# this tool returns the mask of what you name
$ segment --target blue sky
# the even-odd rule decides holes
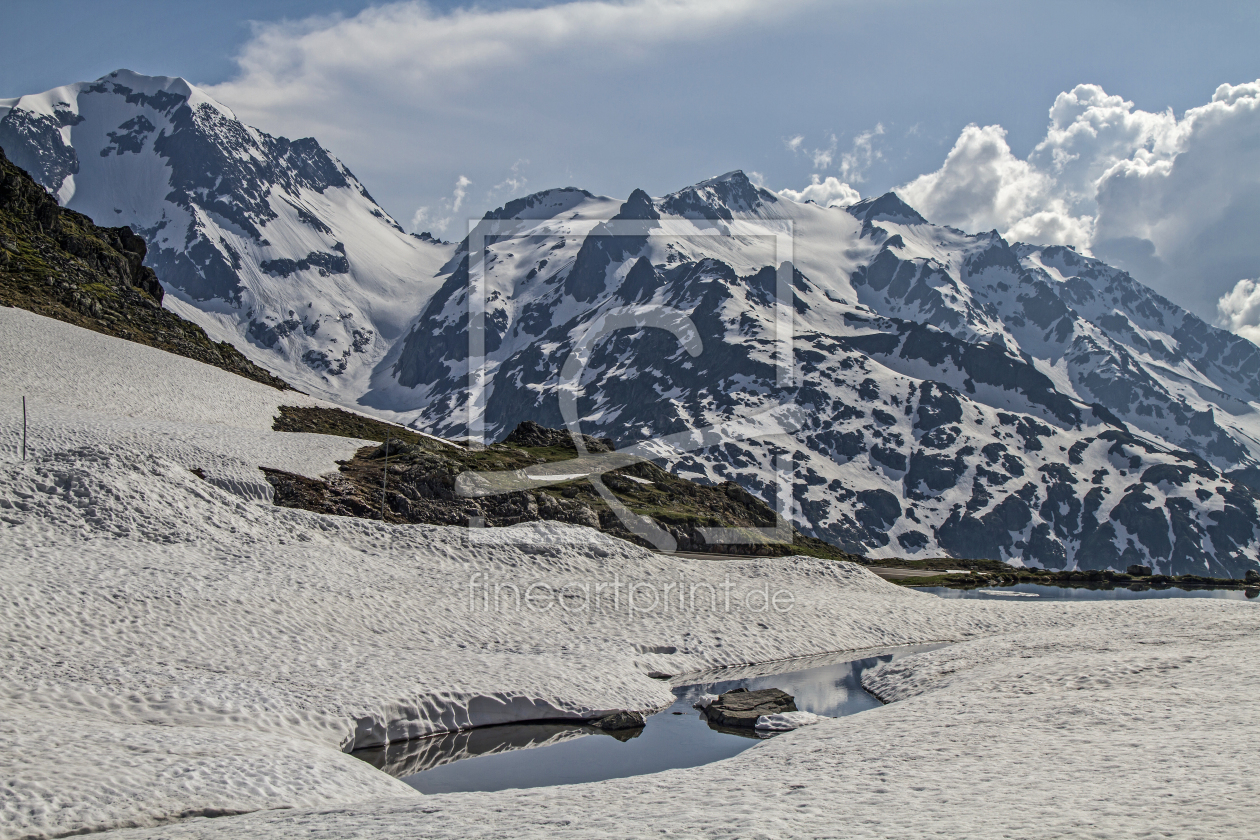
[[[19,96],[126,67],[144,73],[185,76],[262,129],[291,137],[313,135],[344,161],[403,225],[456,232],[465,220],[520,194],[567,184],[622,197],[638,186],[657,195],[734,168],[752,172],[766,187],[824,201],[900,188],[915,196],[930,220],[1089,247],[1207,317],[1234,317],[1215,312],[1217,300],[1244,279],[1260,277],[1260,252],[1205,254],[1207,237],[1192,220],[1134,218],[1136,206],[1153,204],[1150,153],[1174,160],[1212,119],[1233,120],[1226,166],[1260,174],[1251,111],[1186,120],[1186,112],[1208,107],[1218,86],[1260,80],[1260,3],[1062,2],[787,1],[771,4],[734,0],[633,0],[568,4],[297,2],[84,2],[9,0],[0,16],[11,37],[0,60],[0,96]],[[1064,119],[1129,126],[1120,146],[1047,133],[1055,98],[1075,90]],[[1098,199],[1090,193],[1117,162],[1130,170]],[[1186,291],[1185,273],[1208,259],[1201,288]],[[1060,171],[1072,157],[1096,162],[1074,174]],[[1239,299],[1260,320],[1260,292]],[[1251,193],[1222,199],[1249,208]]]

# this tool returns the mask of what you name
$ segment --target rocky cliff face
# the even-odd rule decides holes
[[[200,327],[161,307],[164,291],[152,268],[146,265],[146,243],[128,227],[100,228],[87,216],[62,208],[39,184],[7,159],[0,148],[0,305],[15,306],[106,334],[117,336],[201,361],[278,388],[290,387],[283,381],[249,361],[230,344],[213,342]]]

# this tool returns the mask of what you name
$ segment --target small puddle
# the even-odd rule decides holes
[[[1107,600],[1120,601],[1173,598],[1209,598],[1257,602],[1256,596],[1245,594],[1254,590],[1193,588],[1185,589],[1177,587],[1157,588],[1140,586],[1136,588],[1117,586],[1113,588],[1067,587],[1039,584],[1017,584],[1010,586],[992,586],[979,589],[956,589],[945,587],[910,587],[918,591],[930,593],[946,599],[978,599],[1029,602],[1054,601],[1092,601]]]
[[[714,728],[691,706],[703,693],[719,694],[741,686],[751,690],[774,687],[794,695],[798,709],[832,717],[844,716],[880,706],[880,702],[861,688],[861,674],[870,667],[912,654],[944,646],[938,644],[902,647],[867,653],[854,660],[854,653],[716,670],[674,679],[675,702],[666,710],[649,717],[643,729],[609,733],[580,723],[552,722],[491,726],[440,735],[352,753],[426,794],[562,785],[652,773],[669,769],[702,765],[738,754],[772,733]]]

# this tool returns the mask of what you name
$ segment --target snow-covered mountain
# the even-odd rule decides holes
[[[1256,494],[1238,480],[1254,475],[1260,437],[1260,348],[1198,319],[1112,268],[1068,249],[1010,245],[995,233],[972,235],[929,223],[892,193],[842,209],[795,203],[756,187],[736,171],[655,200],[638,190],[623,203],[574,189],[552,190],[511,202],[487,220],[533,220],[530,235],[488,240],[485,259],[486,346],[490,386],[483,416],[488,437],[500,436],[524,419],[559,427],[559,368],[587,328],[618,307],[656,303],[685,311],[699,331],[704,350],[694,358],[665,330],[623,330],[598,344],[583,376],[579,407],[585,433],[615,438],[619,446],[712,425],[784,402],[806,409],[806,427],[779,439],[729,441],[669,460],[676,473],[701,480],[733,479],[770,501],[776,454],[795,459],[795,519],[813,535],[874,556],[987,556],[1053,568],[1120,568],[1141,560],[1167,571],[1238,575],[1258,562]],[[365,402],[407,413],[415,425],[449,436],[467,431],[468,259],[466,242],[444,268],[445,282],[380,370]],[[738,218],[792,230],[795,386],[779,387],[774,365],[777,259],[766,237],[722,236]],[[609,218],[648,225],[647,236],[600,236]]]
[[[1061,247],[1029,246],[933,225],[891,193],[841,209],[793,202],[756,187],[737,171],[656,199],[636,190],[625,202],[568,187],[517,199],[487,215],[487,226],[533,225],[528,235],[490,239],[484,259],[488,398],[478,415],[489,437],[500,437],[525,419],[559,428],[559,369],[582,336],[612,310],[658,303],[688,313],[703,349],[694,357],[664,330],[623,330],[597,344],[580,384],[584,431],[626,444],[704,428],[784,403],[805,409],[805,427],[779,438],[732,440],[665,459],[681,476],[709,481],[731,479],[773,502],[774,460],[787,455],[796,466],[794,519],[807,533],[874,556],[987,556],[1055,568],[1122,567],[1145,560],[1165,571],[1235,575],[1258,564],[1260,533],[1254,488],[1260,488],[1260,348],[1197,318],[1101,262]],[[146,239],[168,306],[300,387],[449,437],[468,432],[468,248],[406,235],[344,166],[311,139],[288,141],[243,125],[225,108],[183,80],[118,72],[101,79],[0,103],[0,146],[66,205],[106,224],[129,224]],[[791,233],[794,384],[781,386],[776,370],[776,238],[749,234],[740,222]],[[644,228],[632,236],[608,236],[610,219]]]
[[[301,388],[348,402],[364,391],[370,373],[434,291],[434,272],[451,256],[450,246],[408,235],[374,200],[348,169],[311,138],[290,141],[242,124],[228,109],[182,79],[144,76],[121,70],[96,80],[0,102],[0,147],[66,206],[90,216],[101,225],[128,225],[148,242],[150,263],[167,290],[165,305]]]

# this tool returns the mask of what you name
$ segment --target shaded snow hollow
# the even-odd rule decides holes
[[[208,367],[27,314],[0,309],[0,344],[9,363],[0,370],[0,393],[38,393],[31,458],[17,460],[20,414],[8,405],[0,416],[0,628],[6,643],[0,656],[0,839],[116,829],[121,837],[293,837],[743,835],[1139,836],[1160,828],[1174,835],[1244,836],[1258,817],[1247,726],[1257,718],[1260,674],[1253,655],[1260,614],[1251,604],[1207,601],[1024,604],[949,601],[891,586],[858,566],[799,557],[716,562],[658,556],[585,528],[548,524],[499,530],[473,543],[461,529],[377,524],[261,505],[188,472],[215,464],[240,478],[251,462],[331,470],[336,450],[320,437],[270,433],[267,412],[293,399]],[[672,701],[669,685],[646,675],[939,639],[963,642],[872,671],[867,684],[891,706],[803,728],[709,766],[569,787],[427,797],[344,753],[352,747],[481,724],[657,708]],[[546,583],[731,583],[732,608],[624,609],[484,610],[468,588],[474,571],[491,585]],[[764,585],[793,594],[788,611],[747,609],[743,596]]]

